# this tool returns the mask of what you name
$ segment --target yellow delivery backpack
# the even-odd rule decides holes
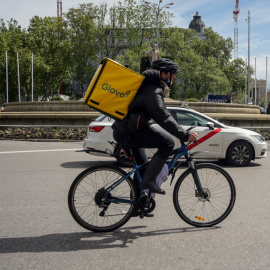
[[[101,112],[110,116],[115,119],[124,119],[128,112],[128,108],[131,102],[134,98],[144,79],[144,76],[133,71],[112,60],[108,58],[104,58],[101,62],[89,86],[84,98],[84,102],[93,108]]]

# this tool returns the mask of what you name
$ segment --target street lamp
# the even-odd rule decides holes
[[[168,4],[163,5],[165,6],[160,7],[160,5],[162,2],[162,0],[159,0],[159,3],[157,4],[153,4],[156,15],[157,27],[156,32],[157,30],[157,47],[159,47],[159,16],[161,11],[165,8],[169,8],[169,6],[174,4],[173,2]],[[150,5],[151,3],[152,2],[144,1],[146,4]]]

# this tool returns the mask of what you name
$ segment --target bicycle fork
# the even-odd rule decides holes
[[[197,171],[197,167],[195,162],[194,161],[192,157],[188,157],[187,159],[189,166],[192,170],[191,171],[192,177],[193,175],[194,182],[196,186],[195,196],[198,197],[202,198],[208,201],[209,201],[207,192],[205,192],[201,184],[201,182]]]

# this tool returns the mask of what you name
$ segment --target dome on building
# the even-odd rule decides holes
[[[205,25],[203,21],[201,20],[201,16],[200,16],[197,11],[196,13],[197,14],[193,16],[193,20],[190,22],[189,29],[193,29],[194,30],[199,34],[204,34]]]

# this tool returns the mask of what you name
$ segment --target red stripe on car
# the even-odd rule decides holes
[[[193,149],[193,148],[207,140],[218,133],[222,131],[221,128],[218,128],[210,132],[198,140],[197,139],[197,144],[193,142],[193,143],[187,146],[188,151],[189,150]]]

